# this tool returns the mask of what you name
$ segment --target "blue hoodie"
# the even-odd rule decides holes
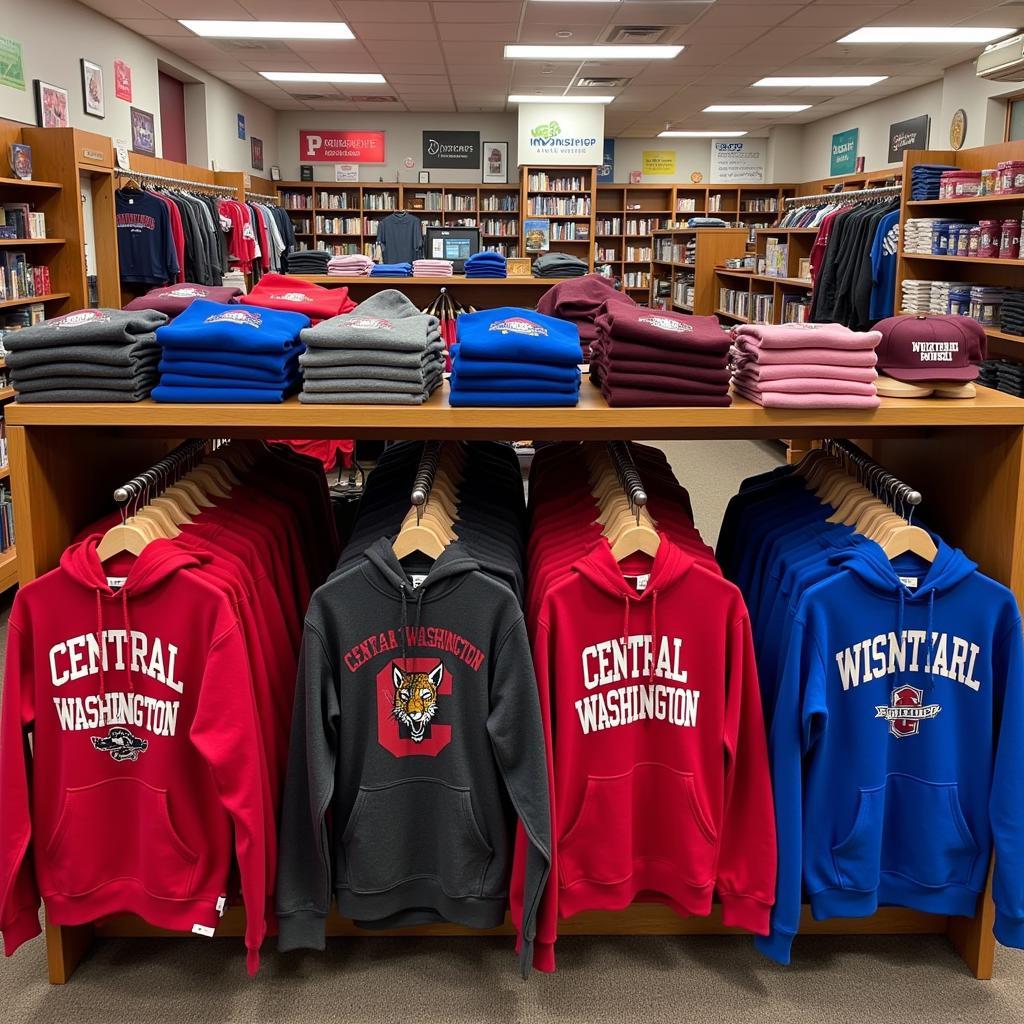
[[[982,574],[962,553],[937,540],[938,552],[932,565],[910,554],[890,562],[876,544],[861,544],[830,558],[837,574],[809,589],[799,604],[769,737],[779,846],[778,889],[770,936],[755,940],[763,953],[787,964],[805,890],[815,919],[872,915],[880,905],[896,905],[944,915],[974,915],[995,846],[995,937],[1004,944],[1024,949],[1024,666],[1020,615],[1012,592]]]

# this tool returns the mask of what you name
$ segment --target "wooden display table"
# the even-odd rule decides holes
[[[7,416],[21,579],[24,584],[52,568],[77,531],[110,510],[112,489],[153,462],[170,445],[190,436],[227,437],[484,438],[513,440],[520,437],[565,439],[833,437],[870,438],[873,457],[924,494],[922,516],[952,544],[963,548],[985,572],[1013,589],[1019,602],[1024,598],[1024,401],[982,388],[974,400],[884,401],[875,412],[828,410],[770,411],[740,399],[728,409],[611,409],[585,380],[579,408],[451,409],[443,390],[422,406],[303,406],[294,399],[281,405],[173,405],[155,404],[9,405]],[[992,900],[986,896],[974,918],[945,918],[889,907],[866,919],[812,922],[805,913],[804,930],[815,933],[946,933],[977,978],[991,977],[994,947]],[[618,914],[584,914],[560,925],[564,934],[708,934],[725,932],[716,911],[710,918],[679,918],[660,907],[638,904]],[[95,927],[46,927],[50,981],[66,982],[95,935],[114,936],[161,934],[136,919],[122,916]],[[222,933],[240,935],[243,915],[236,908],[224,919]],[[405,930],[402,934],[471,934],[465,929],[448,926]],[[330,934],[354,934],[353,925],[333,915],[328,923]],[[513,284],[497,285],[510,295],[518,294]]]

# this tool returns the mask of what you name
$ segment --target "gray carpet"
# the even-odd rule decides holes
[[[781,969],[758,956],[748,938],[608,937],[567,938],[558,943],[559,972],[521,982],[508,939],[332,939],[326,953],[277,955],[268,942],[261,974],[254,983],[247,978],[240,940],[110,940],[98,942],[66,987],[47,985],[44,944],[39,938],[0,964],[0,1023],[5,1024],[83,1024],[267,1022],[286,1024],[442,1024],[584,1022],[599,1024],[680,1024],[686,1022],[734,1024],[861,1024],[1022,1024],[1024,1020],[1024,952],[998,949],[994,982],[976,983],[943,937],[799,937],[794,966]],[[715,543],[723,509],[742,478],[780,464],[779,447],[758,442],[671,442],[663,444],[678,475],[690,491],[697,523],[709,544]]]

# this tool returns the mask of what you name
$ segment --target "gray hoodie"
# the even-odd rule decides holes
[[[324,925],[333,889],[340,913],[372,928],[447,921],[487,929],[503,922],[513,870],[522,902],[512,910],[522,942],[520,962],[525,973],[531,962],[537,907],[550,866],[550,813],[546,756],[536,681],[522,613],[511,590],[484,574],[458,543],[451,544],[436,561],[409,575],[382,538],[351,568],[335,576],[314,593],[305,621],[281,823],[277,900],[281,950],[324,947]],[[526,837],[514,857],[517,820]]]

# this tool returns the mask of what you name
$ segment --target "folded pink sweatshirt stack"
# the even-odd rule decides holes
[[[329,276],[368,276],[373,265],[372,260],[361,253],[342,255],[335,255],[328,261],[327,272]]]
[[[742,325],[733,329],[732,383],[735,394],[769,408],[834,408],[873,409],[880,405],[874,382],[877,378],[875,349],[882,337],[878,331],[855,332],[839,324],[792,323],[783,325]]]
[[[448,277],[453,275],[453,265],[451,261],[436,259],[429,259],[425,258],[414,261],[412,265],[412,277]]]

